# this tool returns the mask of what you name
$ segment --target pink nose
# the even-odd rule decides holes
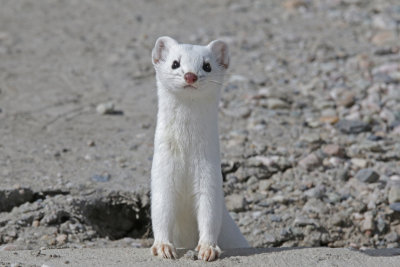
[[[184,77],[185,81],[189,84],[192,84],[197,81],[198,77],[193,73],[189,72],[185,74]]]

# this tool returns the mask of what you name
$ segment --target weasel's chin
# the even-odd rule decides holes
[[[198,88],[192,85],[186,85],[182,88],[189,89],[196,89]]]

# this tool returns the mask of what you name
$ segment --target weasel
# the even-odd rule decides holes
[[[154,146],[154,153],[151,174],[151,215],[154,238],[154,243],[151,249],[152,254],[165,258],[177,258],[176,248],[197,248],[198,258],[207,261],[215,260],[220,254],[222,249],[250,247],[230,216],[225,204],[222,186],[223,181],[221,171],[218,128],[218,108],[222,83],[224,74],[229,65],[229,55],[227,43],[219,40],[213,41],[206,46],[180,44],[174,39],[165,36],[158,38],[152,52],[152,62],[156,71],[158,102],[158,110]]]

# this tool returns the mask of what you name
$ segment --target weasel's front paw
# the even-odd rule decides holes
[[[204,243],[200,243],[196,248],[196,251],[199,251],[198,258],[203,260],[206,261],[212,261],[217,259],[221,253],[221,251],[219,247],[215,244]]]
[[[177,258],[177,255],[175,247],[170,243],[165,243],[155,242],[151,248],[151,251],[154,256],[158,256],[162,258],[175,259]]]

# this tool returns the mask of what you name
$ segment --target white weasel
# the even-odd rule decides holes
[[[228,45],[219,39],[205,46],[181,44],[169,37],[159,37],[152,52],[152,61],[156,71],[158,94],[158,111],[153,162],[151,173],[151,212],[153,231],[155,240],[151,250],[152,254],[167,258],[177,258],[175,247],[194,248],[199,251],[198,258],[209,262],[219,257],[221,249],[249,247],[247,242],[230,216],[225,206],[222,185],[218,129],[218,107],[223,76],[229,64]]]

